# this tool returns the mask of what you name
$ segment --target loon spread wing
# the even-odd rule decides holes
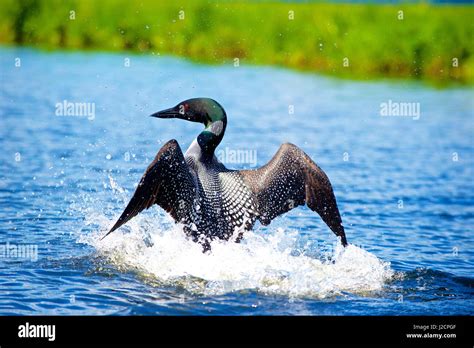
[[[244,170],[240,171],[244,181],[253,192],[257,203],[258,218],[263,225],[267,225],[276,217],[292,209],[297,206],[306,204],[312,210],[318,213],[324,221],[336,235],[340,237],[343,245],[347,245],[344,229],[331,184],[325,173],[300,149],[295,145],[286,143],[282,145],[272,159],[264,166],[255,170]]]
[[[191,210],[192,199],[188,198],[195,196],[195,185],[191,174],[186,163],[180,147],[176,140],[173,139],[167,142],[160,150],[153,161],[146,170],[132,198],[118,220],[109,232],[104,237],[120,227],[131,219],[143,210],[150,208],[153,204],[157,204],[170,214],[177,221],[182,221],[186,219],[185,213]]]
[[[210,249],[210,242],[215,238],[226,240],[237,234],[236,242],[240,240],[243,232],[251,229],[257,219],[264,225],[268,225],[274,218],[300,205],[306,204],[310,209],[318,213],[331,230],[340,237],[343,245],[347,245],[344,229],[331,184],[327,176],[301,149],[291,144],[283,144],[269,163],[257,170],[230,170],[217,160],[214,152],[223,138],[227,123],[226,113],[222,106],[211,98],[191,98],[175,106],[155,113],[150,116],[167,119],[176,118],[204,124],[205,128],[197,137],[184,156],[176,140],[171,140],[162,147],[153,162],[149,165],[128,205],[108,234],[117,229],[142,211],[156,204],[169,213],[177,223],[182,223],[186,234],[203,245],[205,251]]]

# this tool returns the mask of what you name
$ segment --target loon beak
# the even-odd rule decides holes
[[[151,117],[164,118],[178,118],[176,117],[182,116],[179,112],[175,107],[167,109],[166,109],[152,114]]]
[[[169,108],[152,114],[151,117],[155,117],[165,119],[176,118],[194,122],[205,123],[206,120],[199,114],[193,112],[189,110],[185,113],[184,106],[181,104],[174,107]]]

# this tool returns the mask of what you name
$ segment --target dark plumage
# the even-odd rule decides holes
[[[306,203],[308,207],[319,214],[323,220],[337,236],[341,237],[342,245],[348,245],[334,194],[328,177],[302,150],[292,144],[283,144],[273,158],[264,166],[255,170],[230,170],[217,160],[214,152],[223,137],[227,123],[227,118],[224,110],[216,101],[206,98],[195,98],[183,102],[175,107],[151,115],[160,118],[177,118],[203,123],[206,127],[192,144],[184,156],[176,140],[171,140],[163,146],[147,169],[127,207],[107,235],[124,224],[143,210],[157,204],[169,213],[175,221],[183,224],[185,232],[197,242],[201,243],[207,251],[210,247],[210,241],[216,238],[228,240],[234,233],[238,242],[244,231],[252,228],[257,219],[264,225],[268,225],[274,218],[298,206]]]

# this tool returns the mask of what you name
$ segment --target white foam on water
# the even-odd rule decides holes
[[[270,229],[264,233],[257,231],[246,232],[241,243],[221,241],[214,241],[211,245],[211,252],[204,254],[201,246],[187,238],[179,225],[174,225],[169,217],[158,211],[156,214],[139,214],[124,227],[102,240],[100,239],[114,222],[100,214],[88,214],[86,223],[101,226],[100,231],[81,236],[79,240],[93,246],[115,266],[122,270],[134,270],[163,284],[182,287],[193,293],[205,295],[217,295],[249,289],[269,294],[278,294],[293,297],[312,297],[321,298],[337,295],[345,292],[358,293],[380,290],[393,275],[390,264],[382,261],[372,254],[354,245],[350,245],[345,248],[338,244],[331,254],[320,259],[296,252],[299,233],[281,228]]]

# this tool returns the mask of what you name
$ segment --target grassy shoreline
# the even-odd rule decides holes
[[[244,64],[275,65],[338,76],[359,79],[388,78],[407,78],[424,80],[436,84],[474,84],[474,48],[472,43],[474,36],[474,6],[411,4],[396,5],[296,3],[264,2],[210,2],[202,0],[159,2],[148,0],[137,2],[121,0],[4,0],[0,12],[0,43],[54,48],[149,52],[181,56],[208,63]]]

